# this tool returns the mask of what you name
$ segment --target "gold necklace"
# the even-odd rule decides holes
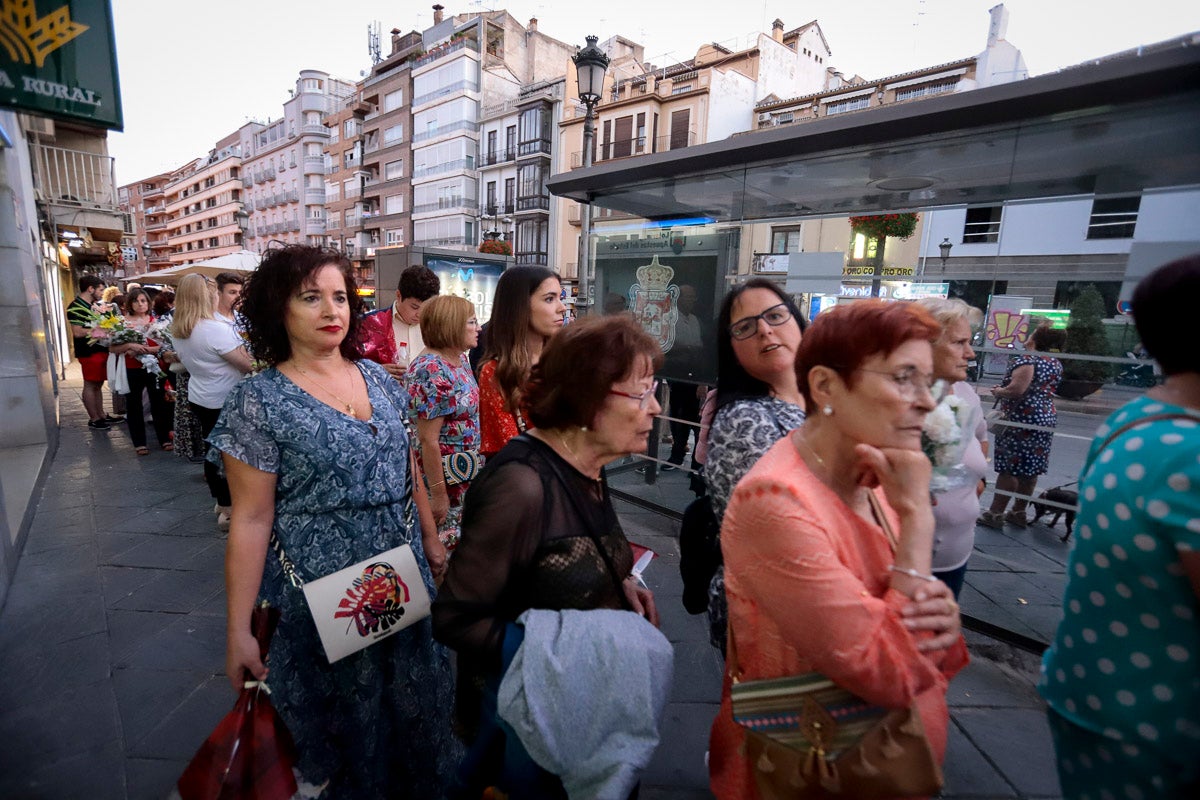
[[[564,433],[560,431],[556,431],[559,441],[567,451],[577,468],[581,463],[579,458],[575,452],[570,446],[567,441]],[[592,478],[579,470],[583,474],[591,480],[596,482],[600,481],[600,477]]]
[[[292,361],[295,368],[318,388],[345,406],[345,411],[351,416],[357,417],[352,403],[318,382],[306,371],[300,366],[298,362]],[[349,367],[343,358],[343,365],[347,375],[349,375]],[[353,381],[351,377],[352,392],[353,390]]]
[[[821,467],[828,473],[828,468],[824,461],[807,440],[798,430],[795,438],[811,453]]]

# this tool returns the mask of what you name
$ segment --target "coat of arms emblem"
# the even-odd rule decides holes
[[[651,263],[643,265],[636,270],[638,282],[629,288],[633,316],[647,333],[656,340],[664,353],[669,352],[674,344],[676,325],[679,316],[678,303],[679,287],[670,283],[675,271],[669,266],[661,264],[655,254]]]

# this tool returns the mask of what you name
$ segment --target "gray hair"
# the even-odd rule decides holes
[[[976,324],[975,319],[982,321],[982,313],[959,298],[947,298],[927,297],[915,301],[922,307],[929,312],[944,331],[952,324],[959,320],[964,320],[973,328]]]

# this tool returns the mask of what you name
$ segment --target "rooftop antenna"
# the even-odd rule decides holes
[[[379,20],[368,24],[368,50],[373,64],[379,64],[383,59],[381,53],[381,24]]]

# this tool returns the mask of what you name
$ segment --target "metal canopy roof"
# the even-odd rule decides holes
[[[592,166],[552,176],[548,187],[555,194],[651,219],[703,217],[727,221],[830,215],[1068,195],[1134,193],[1150,188],[1200,183],[1200,47],[1183,46],[1139,56],[1124,56],[1014,83],[736,136],[726,140]]]

